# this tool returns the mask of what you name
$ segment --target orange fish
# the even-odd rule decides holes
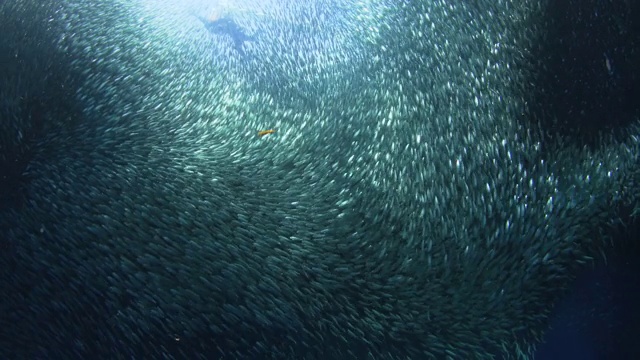
[[[270,130],[264,130],[258,131],[258,136],[261,137],[265,135],[272,134],[276,132],[276,130],[272,129],[268,129]]]

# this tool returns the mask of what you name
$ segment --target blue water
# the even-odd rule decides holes
[[[599,264],[594,268],[586,271],[578,277],[566,296],[555,308],[549,330],[544,341],[539,347],[535,357],[536,360],[576,359],[589,360],[622,359],[640,359],[640,343],[637,336],[640,332],[640,314],[637,309],[640,302],[640,283],[636,275],[640,273],[640,248],[637,244],[640,233],[637,227],[629,230],[626,239],[618,239],[632,244],[617,250],[607,258],[607,264]]]

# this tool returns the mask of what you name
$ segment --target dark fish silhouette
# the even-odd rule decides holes
[[[244,57],[245,56],[244,47],[244,43],[247,41],[255,41],[254,36],[250,36],[245,33],[243,28],[238,25],[232,18],[224,17],[212,20],[197,16],[203,23],[206,29],[211,33],[215,34],[226,35],[230,37],[234,44],[234,47],[239,54]]]

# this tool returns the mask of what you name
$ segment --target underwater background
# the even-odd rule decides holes
[[[634,1],[384,0],[251,1],[157,0],[0,0],[0,359],[627,359],[640,358],[636,335],[640,330],[640,260],[640,4]]]

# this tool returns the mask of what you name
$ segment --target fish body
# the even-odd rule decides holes
[[[267,129],[269,130],[264,130],[258,131],[258,136],[261,137],[267,135],[272,134],[276,132],[274,129]]]

